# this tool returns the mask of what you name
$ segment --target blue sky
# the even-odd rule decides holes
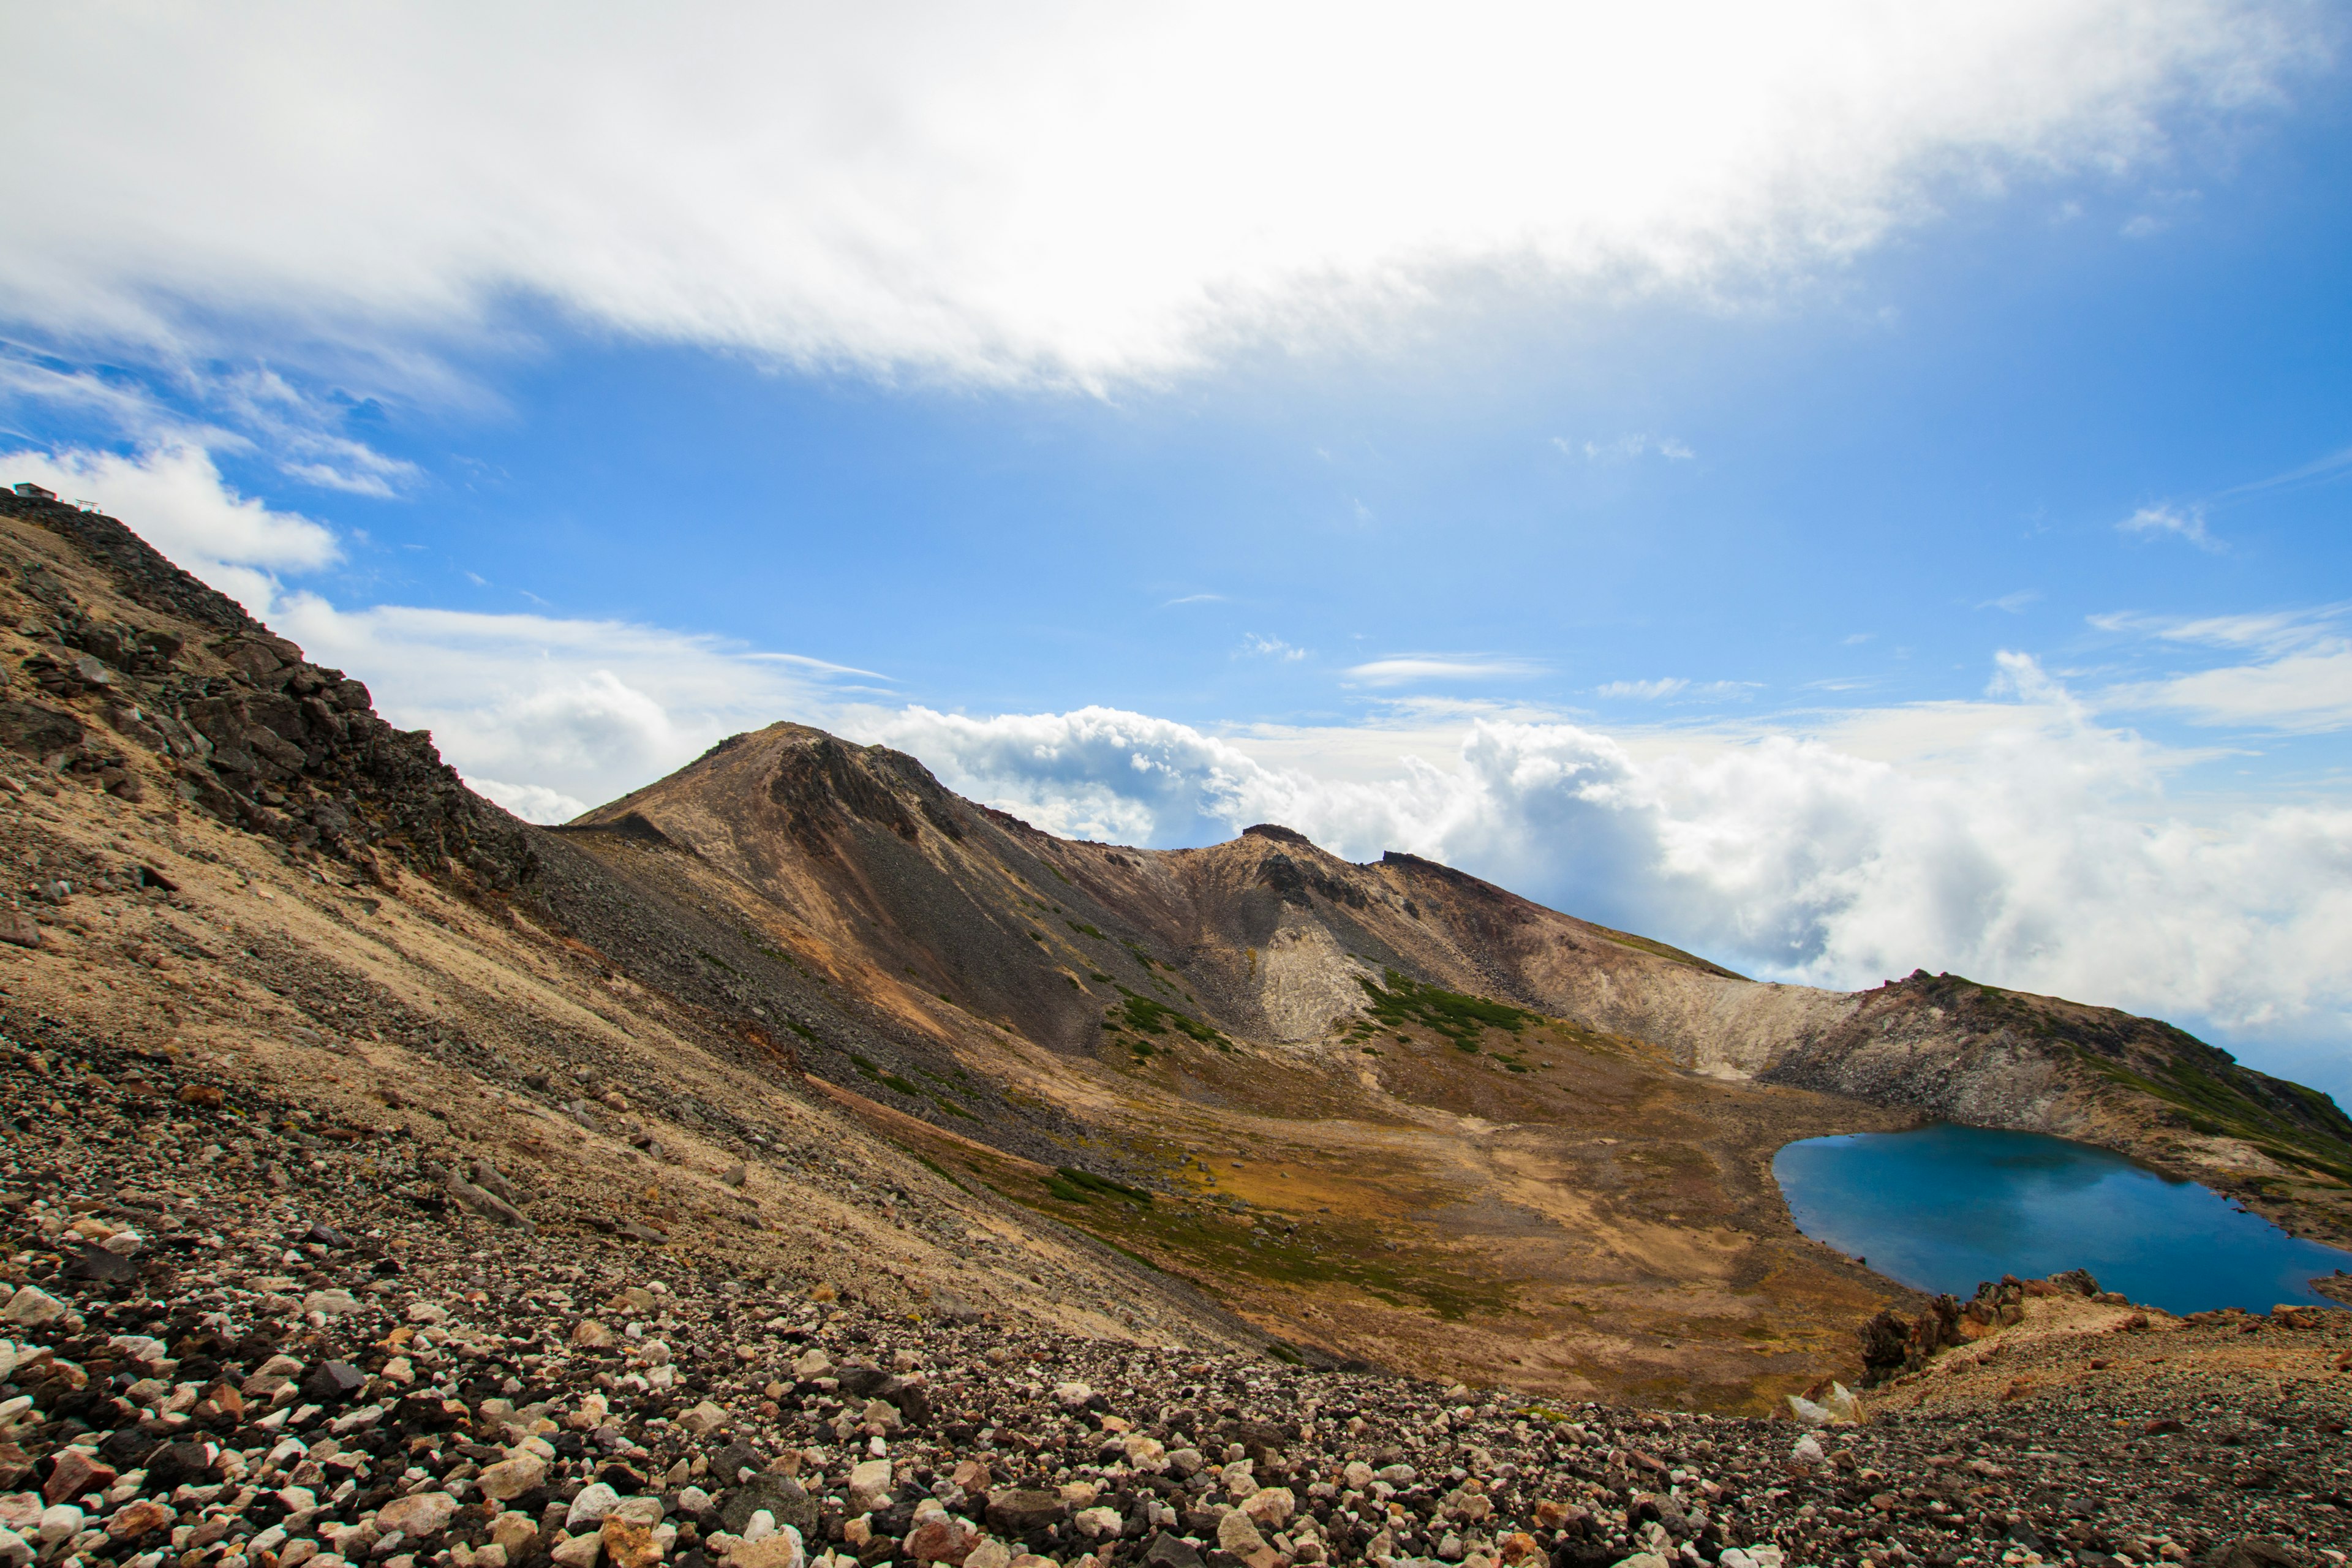
[[[790,716],[912,749],[955,785],[1066,832],[1181,845],[1274,816],[1358,858],[1404,847],[1776,977],[1853,986],[1922,965],[2166,1015],[2329,1089],[2350,1089],[2352,553],[2352,129],[2334,17],[2305,6],[2084,0],[2032,6],[1661,8],[1656,17],[1474,7],[1434,35],[1410,11],[1004,11],[752,12],[680,39],[600,13],[544,49],[519,22],[421,5],[401,18],[180,13],[128,41],[107,9],[0,24],[32,78],[36,157],[0,175],[25,223],[0,242],[0,472],[99,501],[374,689],[496,799],[551,820],[662,773],[730,730]]]

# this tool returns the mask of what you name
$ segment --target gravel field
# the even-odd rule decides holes
[[[2352,1312],[2310,1310],[2035,1336],[2032,1321],[1948,1355],[1884,1390],[1868,1424],[1806,1431],[1786,1422],[1537,1403],[1509,1392],[1297,1368],[1271,1359],[1046,1331],[1005,1314],[882,1308],[837,1278],[729,1278],[643,1237],[512,1223],[496,1168],[373,1129],[341,1125],[168,1058],[139,1057],[21,1019],[0,1060],[8,1122],[0,1184],[9,1229],[0,1366],[0,1566],[116,1563],[131,1568],[341,1568],[341,1564],[780,1568],[942,1562],[981,1568],[1410,1562],[1579,1564],[2122,1562],[2340,1563],[2352,1526],[2346,1436]]]

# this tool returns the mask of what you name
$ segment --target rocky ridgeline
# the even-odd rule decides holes
[[[409,1141],[327,1121],[188,1068],[92,1045],[16,1041],[0,1055],[0,1095],[12,1111],[0,1181],[9,1231],[0,1297],[0,1568],[793,1568],[946,1563],[966,1568],[1268,1568],[1367,1562],[1495,1568],[1903,1563],[2336,1563],[2347,1527],[2343,1376],[2291,1387],[2251,1412],[2245,1387],[2116,1383],[1808,1432],[1781,1422],[1535,1403],[1509,1393],[1291,1367],[1267,1359],[1070,1337],[965,1310],[887,1311],[825,1278],[739,1279],[697,1266],[646,1237],[512,1222],[488,1161],[465,1182],[435,1177]],[[2273,1328],[2352,1352],[2352,1314],[2311,1311]]]
[[[376,715],[363,683],[309,661],[295,644],[271,635],[234,602],[169,563],[115,520],[48,500],[0,491],[0,514],[20,518],[70,542],[107,574],[107,588],[132,605],[200,630],[194,638],[110,615],[38,557],[0,551],[0,586],[20,632],[43,645],[0,691],[0,746],[39,761],[47,773],[90,780],[135,801],[147,788],[123,751],[132,746],[159,759],[181,801],[255,833],[371,866],[380,854],[435,871],[459,868],[492,889],[514,889],[536,866],[535,849],[520,822],[469,792],[423,732],[400,731]]]

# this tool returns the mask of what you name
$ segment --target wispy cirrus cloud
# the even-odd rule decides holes
[[[2219,552],[2226,546],[2208,531],[2204,506],[2165,504],[2142,507],[2116,525],[2120,531],[2146,536],[2173,534],[2203,550]]]
[[[2299,610],[2209,617],[2158,617],[2122,613],[2092,617],[2092,624],[2104,631],[2148,637],[2175,645],[2254,651],[2263,657],[2252,660],[2116,685],[2097,694],[2101,704],[2122,711],[2169,712],[2198,725],[2294,733],[2321,733],[2352,729],[2352,635],[2346,626],[2352,605],[2335,605]]]
[[[1650,454],[1671,461],[1693,460],[1696,455],[1687,443],[1672,437],[1654,437],[1646,433],[1633,433],[1607,439],[1588,439],[1575,443],[1564,437],[1553,437],[1550,444],[1564,454],[1598,465],[1628,462]]]
[[[1244,655],[1271,658],[1284,662],[1298,662],[1308,657],[1309,650],[1292,644],[1279,637],[1251,633],[1244,635],[1238,651]]]
[[[313,488],[381,499],[413,490],[423,478],[416,464],[389,456],[341,428],[349,406],[259,364],[225,371],[168,363],[148,366],[136,374],[118,369],[103,374],[13,345],[0,345],[0,405],[31,405],[71,413],[142,449],[202,449],[209,461],[223,454],[257,458],[290,479]]]
[[[1534,661],[1496,656],[1415,654],[1389,656],[1349,667],[1344,674],[1355,682],[1376,687],[1390,687],[1419,682],[1449,682],[1477,679],[1526,678],[1545,673],[1545,667]]]
[[[1607,683],[1594,689],[1597,695],[1606,698],[1654,700],[1677,695],[1688,689],[1691,683],[1685,678],[1662,678],[1649,680],[1619,680]]]

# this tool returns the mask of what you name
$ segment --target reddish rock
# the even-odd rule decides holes
[[[69,1447],[60,1451],[48,1480],[42,1490],[45,1501],[52,1504],[69,1501],[91,1491],[103,1491],[117,1479],[117,1470],[83,1449]]]

